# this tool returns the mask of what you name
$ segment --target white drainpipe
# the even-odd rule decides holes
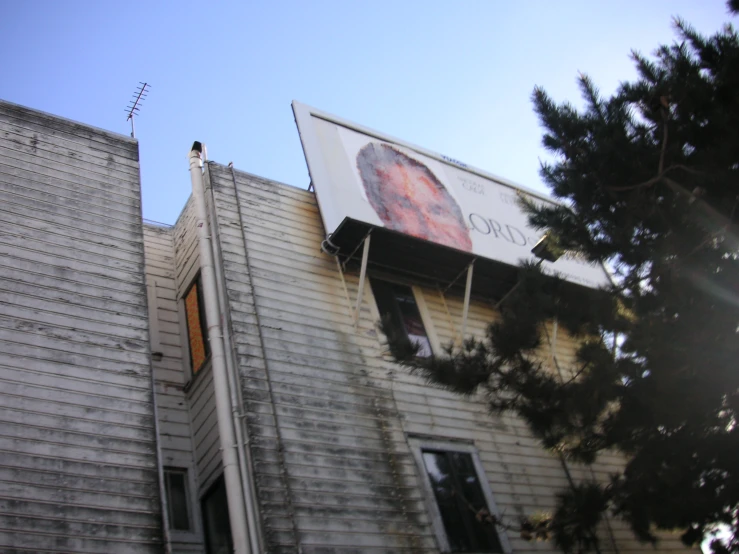
[[[222,268],[222,254],[220,250],[219,232],[215,215],[215,198],[211,183],[210,188],[210,200],[208,214],[212,238],[213,255],[216,261],[214,265],[220,311],[223,315],[223,333],[226,365],[229,382],[232,418],[236,434],[237,450],[247,517],[252,552],[257,553],[262,552],[263,539],[258,521],[258,504],[254,495],[254,484],[247,468],[253,467],[249,449],[247,448],[248,440],[248,434],[244,423],[243,402],[239,389],[239,382],[237,370],[235,366],[235,353],[229,325],[225,316],[227,308],[227,298],[225,290],[225,281]]]
[[[230,403],[230,396],[225,358],[212,251],[205,204],[202,169],[202,144],[195,142],[189,156],[193,200],[195,209],[196,225],[199,241],[201,278],[209,341],[211,352],[211,361],[218,427],[221,445],[225,484],[227,492],[230,525],[235,554],[252,554],[249,541],[249,537],[238,457]]]

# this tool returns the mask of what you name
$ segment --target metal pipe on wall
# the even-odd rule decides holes
[[[209,191],[209,208],[208,213],[211,232],[213,237],[212,244],[213,254],[216,261],[214,265],[220,312],[223,316],[222,320],[224,328],[223,336],[225,352],[226,368],[229,380],[232,419],[236,434],[237,447],[251,548],[254,553],[262,552],[264,543],[259,522],[258,504],[255,493],[255,485],[251,477],[249,470],[253,465],[248,444],[248,432],[245,426],[245,417],[243,400],[240,391],[240,380],[237,372],[236,353],[232,338],[232,331],[229,323],[225,279],[223,273],[223,260],[220,245],[220,238],[215,209],[215,196],[210,180],[206,178],[205,186]]]
[[[156,441],[156,451],[157,469],[159,484],[160,503],[162,511],[163,538],[165,550],[165,554],[172,554],[170,525],[168,514],[168,505],[169,501],[166,494],[166,490],[161,443],[161,436],[157,401],[156,384],[152,354],[152,348],[155,344],[159,349],[158,324],[157,316],[151,317],[152,311],[156,314],[156,280],[151,285],[147,284],[147,310],[150,315],[149,319],[150,329],[149,351],[150,363],[150,379],[153,409],[154,432]]]
[[[204,194],[202,167],[202,143],[195,142],[189,154],[189,160],[192,188],[200,255],[200,267],[209,343],[211,350],[211,362],[218,427],[220,437],[230,522],[235,554],[252,554],[250,544],[243,491],[230,403],[230,396],[218,302],[217,289]]]

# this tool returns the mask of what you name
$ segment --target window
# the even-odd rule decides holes
[[[226,490],[224,477],[222,475],[205,495],[201,503],[204,523],[206,550],[208,554],[231,554],[233,551]]]
[[[164,468],[164,475],[169,529],[177,531],[191,531],[191,525],[187,479],[187,470],[176,468]]]
[[[185,313],[186,317],[190,360],[193,374],[197,373],[203,366],[210,354],[206,331],[207,329],[200,276],[198,276],[184,296]]]
[[[411,342],[419,346],[418,357],[429,357],[432,353],[431,344],[425,328],[411,287],[405,285],[388,282],[376,279],[370,279],[371,285],[380,316],[389,320],[390,325],[406,334]]]
[[[471,445],[409,439],[421,473],[430,513],[442,552],[461,552],[494,553],[511,552],[504,535],[499,535],[495,525],[480,520],[476,517],[482,512],[498,515],[489,486],[486,480],[475,448]]]

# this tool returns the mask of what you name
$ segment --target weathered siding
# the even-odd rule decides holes
[[[193,441],[188,406],[184,388],[187,379],[183,362],[183,352],[175,270],[175,260],[172,228],[146,224],[144,228],[144,239],[151,334],[151,352],[161,354],[161,360],[153,359],[152,364],[154,373],[162,462],[165,467],[182,468],[187,470],[191,489],[190,501],[191,532],[170,531],[173,554],[202,552],[204,548],[198,503],[193,492],[197,492],[198,475],[195,469]]]
[[[377,355],[374,360],[365,356],[368,348],[379,352],[376,338],[354,333],[334,261],[318,252],[322,231],[312,194],[237,173],[238,199],[229,170],[213,164],[209,165],[215,193],[233,331],[239,359],[258,490],[270,552],[295,552],[298,541],[304,552],[335,551],[432,551],[436,545],[428,523],[412,459],[399,421],[389,380],[383,375],[388,369]]]
[[[161,552],[162,538],[152,397],[137,143],[133,140],[0,101],[0,366],[0,549],[4,552]]]
[[[187,369],[186,375],[190,382],[186,395],[188,403],[198,481],[199,495],[205,492],[218,476],[221,465],[220,441],[217,425],[214,392],[210,362],[206,362],[205,366],[193,377]],[[181,299],[199,272],[200,259],[193,203],[191,198],[186,204],[174,227],[175,270],[176,280],[176,299]],[[179,310],[182,316],[181,329],[182,337],[187,336],[184,320],[184,309],[180,303]],[[189,353],[183,348],[183,361],[189,367]]]
[[[499,509],[514,521],[518,515],[553,508],[554,493],[568,484],[560,462],[545,452],[516,417],[490,417],[483,400],[466,399],[435,388],[397,368],[386,355],[375,328],[377,317],[370,287],[366,287],[357,331],[334,260],[319,251],[323,231],[313,194],[211,163],[207,166],[213,186],[231,320],[238,355],[257,486],[270,552],[295,552],[299,543],[303,552],[432,552],[438,549],[422,491],[420,476],[408,443],[409,437],[426,437],[444,441],[461,441],[476,446]],[[455,339],[462,310],[461,298],[447,297],[444,302],[435,288],[419,289],[441,344]],[[481,301],[472,302],[467,331],[482,334],[495,312]],[[638,544],[621,525],[611,525],[621,553],[649,550],[651,546]],[[514,553],[551,551],[551,545],[527,542],[508,534]],[[572,355],[573,345],[560,333],[555,352],[563,363]],[[594,471],[601,480],[618,467],[618,458],[609,457]],[[614,551],[607,525],[602,532],[602,551]],[[357,295],[357,275],[346,276],[352,303]],[[663,549],[681,549],[673,537],[660,543]],[[589,475],[589,469],[570,468],[576,480]]]

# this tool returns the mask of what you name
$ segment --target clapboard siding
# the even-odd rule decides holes
[[[164,467],[182,468],[187,470],[196,489],[199,481],[194,456],[193,435],[187,398],[184,389],[186,381],[177,298],[177,288],[175,260],[174,228],[146,223],[144,227],[144,239],[147,285],[149,289],[152,351],[162,353],[162,360],[152,360],[154,375],[162,459]],[[203,552],[204,546],[196,490],[190,493],[191,532],[170,531],[172,554],[182,554],[190,552]]]
[[[104,166],[118,165],[138,168],[138,143],[121,135],[56,116],[7,102],[3,102],[3,110],[0,114],[3,131],[9,129],[24,129],[31,132],[29,144],[33,147],[37,140],[49,141],[71,151],[70,159],[74,159],[77,155],[85,154],[105,160]]]
[[[280,192],[287,187],[271,186],[255,178],[236,173],[236,190],[229,170],[212,164],[208,167],[214,190],[235,343],[239,359],[258,493],[261,499],[263,523],[271,552],[296,551],[299,543],[304,552],[344,551],[348,548],[429,551],[434,544],[405,440],[396,416],[390,390],[382,383],[376,383],[361,347],[354,342],[351,318],[340,295],[340,282],[329,279],[336,263],[318,252],[318,241],[301,243],[306,235],[321,236],[315,206],[306,201],[300,211],[283,207]],[[293,334],[283,326],[313,324],[321,331]],[[267,226],[277,213],[289,222],[281,230]],[[373,520],[366,519],[368,502],[384,508]],[[319,517],[339,505],[344,506],[342,517]],[[321,494],[309,494],[318,487],[327,491]],[[332,409],[342,412],[339,417],[331,418]]]
[[[195,224],[194,204],[191,197],[186,204],[173,229],[173,236],[175,252],[175,276],[177,287],[177,298],[181,298],[189,287],[199,270],[199,246]]]
[[[209,162],[206,175],[213,187],[230,320],[240,374],[256,482],[269,552],[307,552],[430,552],[438,549],[408,438],[414,436],[475,444],[499,510],[511,517],[554,508],[555,493],[568,484],[560,461],[543,450],[519,418],[489,415],[483,398],[466,399],[433,387],[399,368],[389,359],[376,328],[377,315],[370,287],[366,287],[356,330],[350,312],[357,295],[358,275],[347,274],[348,300],[334,260],[319,251],[324,232],[313,194]],[[418,287],[440,345],[459,340],[463,299],[429,287]],[[646,547],[637,543],[623,525],[612,522],[601,530],[602,551],[615,551],[609,536],[614,535],[620,552],[642,552]],[[559,329],[555,344],[551,325],[540,355],[549,360],[553,354],[565,369],[573,359],[575,344]],[[569,469],[575,479],[595,478],[604,482],[623,465],[617,455],[607,455],[592,470],[571,465]],[[473,299],[466,331],[481,336],[496,313],[481,299]],[[527,542],[509,534],[514,552],[551,551],[551,545]],[[669,535],[660,545],[668,551],[682,547]],[[204,411],[210,404],[201,398],[197,403]],[[192,271],[182,267],[181,274],[192,275]]]
[[[198,496],[204,494],[221,472],[221,456],[214,393],[210,363],[206,363],[196,376],[188,377],[190,384],[186,394],[191,424],[195,464],[198,480]],[[174,296],[177,300],[181,299],[199,273],[199,245],[195,223],[194,205],[191,197],[186,204],[173,229],[176,291]],[[183,348],[183,358],[189,356]],[[180,313],[184,314],[184,310],[180,306]],[[182,323],[182,333],[186,329]]]
[[[218,167],[220,173],[214,174],[209,163],[207,167],[207,176],[215,201],[217,232],[224,271],[226,293],[230,307],[228,317],[241,374],[247,368],[258,373],[260,379],[264,382],[267,369],[264,364],[264,357],[247,258],[240,216],[228,207],[239,203],[233,185],[228,186],[232,175],[229,169]],[[269,433],[262,433],[265,425],[252,407],[257,403],[250,398],[250,389],[242,383],[242,395],[244,399],[247,429],[252,450],[254,478],[260,501],[260,513],[266,547],[269,552],[296,552],[295,522],[289,517],[292,511],[289,476],[285,473],[281,449],[277,443],[268,439]],[[269,396],[269,389],[264,389],[266,396],[264,407],[271,413],[275,406]],[[236,327],[240,323],[248,326],[249,332],[239,332]],[[268,451],[267,456],[259,459],[255,456],[259,450]],[[273,491],[274,495],[267,495],[266,489]],[[237,252],[235,258],[229,253]]]
[[[188,392],[193,434],[194,450],[200,484],[199,491],[204,494],[218,476],[221,463],[220,440],[219,436],[211,369],[209,362],[195,378],[193,386]]]
[[[0,271],[0,453],[0,550],[52,552],[161,552],[162,536],[153,407],[138,168],[138,145],[134,140],[0,101]]]

